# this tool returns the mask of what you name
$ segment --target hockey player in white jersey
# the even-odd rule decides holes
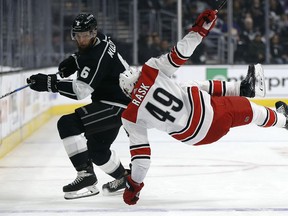
[[[278,107],[284,114],[276,112],[269,108],[257,105],[249,101],[246,97],[254,97],[256,92],[260,97],[265,95],[264,77],[262,67],[258,64],[249,66],[247,77],[241,82],[210,81],[196,82],[192,82],[184,84],[177,84],[169,78],[190,57],[197,46],[213,27],[217,18],[216,11],[210,10],[205,10],[197,19],[195,24],[187,35],[174,46],[170,52],[157,58],[150,58],[143,66],[140,74],[136,74],[132,71],[128,71],[120,75],[120,85],[123,91],[130,96],[132,100],[122,115],[122,122],[130,140],[131,168],[131,175],[127,176],[126,188],[123,195],[124,202],[129,205],[133,205],[137,203],[140,191],[144,185],[143,181],[150,166],[150,147],[147,135],[147,129],[152,128],[156,128],[169,134],[176,139],[190,145],[196,145],[209,144],[218,140],[222,137],[233,127],[254,123],[263,127],[287,127],[287,105],[283,102],[278,104]],[[191,73],[197,73],[197,71],[191,71]],[[259,81],[255,84],[256,79]]]

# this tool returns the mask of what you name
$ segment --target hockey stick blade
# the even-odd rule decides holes
[[[0,99],[4,98],[17,92],[28,87],[34,83],[33,81],[32,83],[30,83],[21,87],[18,88],[13,91],[10,92],[0,97]]]

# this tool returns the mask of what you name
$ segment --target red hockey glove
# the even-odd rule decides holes
[[[197,19],[195,23],[192,27],[191,30],[195,32],[198,32],[202,37],[206,37],[211,29],[215,26],[215,23],[217,18],[216,14],[217,12],[213,10],[206,10],[200,14]]]
[[[127,177],[126,186],[125,190],[123,194],[123,199],[125,203],[129,205],[133,205],[136,204],[139,199],[140,191],[143,187],[144,185],[143,181],[141,184],[139,184],[135,182],[131,179],[131,175],[128,175]]]

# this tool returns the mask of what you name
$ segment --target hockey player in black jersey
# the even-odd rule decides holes
[[[76,109],[75,112],[61,117],[58,122],[58,130],[66,151],[73,165],[78,173],[76,179],[71,183],[63,187],[64,199],[72,199],[95,195],[100,193],[96,186],[97,182],[97,178],[93,170],[93,163],[99,167],[106,173],[116,179],[102,186],[104,194],[108,194],[113,193],[125,188],[125,179],[124,177],[127,173],[114,151],[109,150],[111,145],[115,139],[121,126],[121,115],[124,109],[130,100],[121,90],[119,86],[119,74],[129,67],[118,52],[116,46],[110,38],[103,34],[97,31],[97,21],[92,14],[79,14],[74,21],[71,30],[71,38],[75,40],[79,50],[60,63],[58,69],[61,77],[66,78],[73,74],[77,71],[77,78],[72,80],[70,79],[62,79],[58,80],[56,74],[39,74],[33,75],[26,81],[29,83],[33,82],[31,89],[38,91],[44,91],[57,92],[66,97],[78,100],[84,99],[91,94],[92,103]],[[82,192],[85,187],[87,190]]]

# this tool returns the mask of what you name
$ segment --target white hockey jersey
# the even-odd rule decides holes
[[[195,144],[202,140],[206,135],[212,122],[214,113],[210,100],[210,95],[217,95],[221,96],[234,95],[239,95],[240,84],[216,81],[191,82],[185,85],[181,85],[174,82],[170,77],[180,66],[186,62],[202,39],[198,33],[190,32],[181,40],[173,48],[170,52],[157,58],[151,58],[143,65],[141,74],[132,92],[132,100],[122,115],[122,119],[123,125],[129,136],[130,142],[130,149],[132,165],[132,179],[137,182],[142,183],[150,164],[150,148],[146,130],[150,128],[155,128],[166,132],[176,139],[188,144]],[[191,71],[191,73],[197,73],[197,71]]]

